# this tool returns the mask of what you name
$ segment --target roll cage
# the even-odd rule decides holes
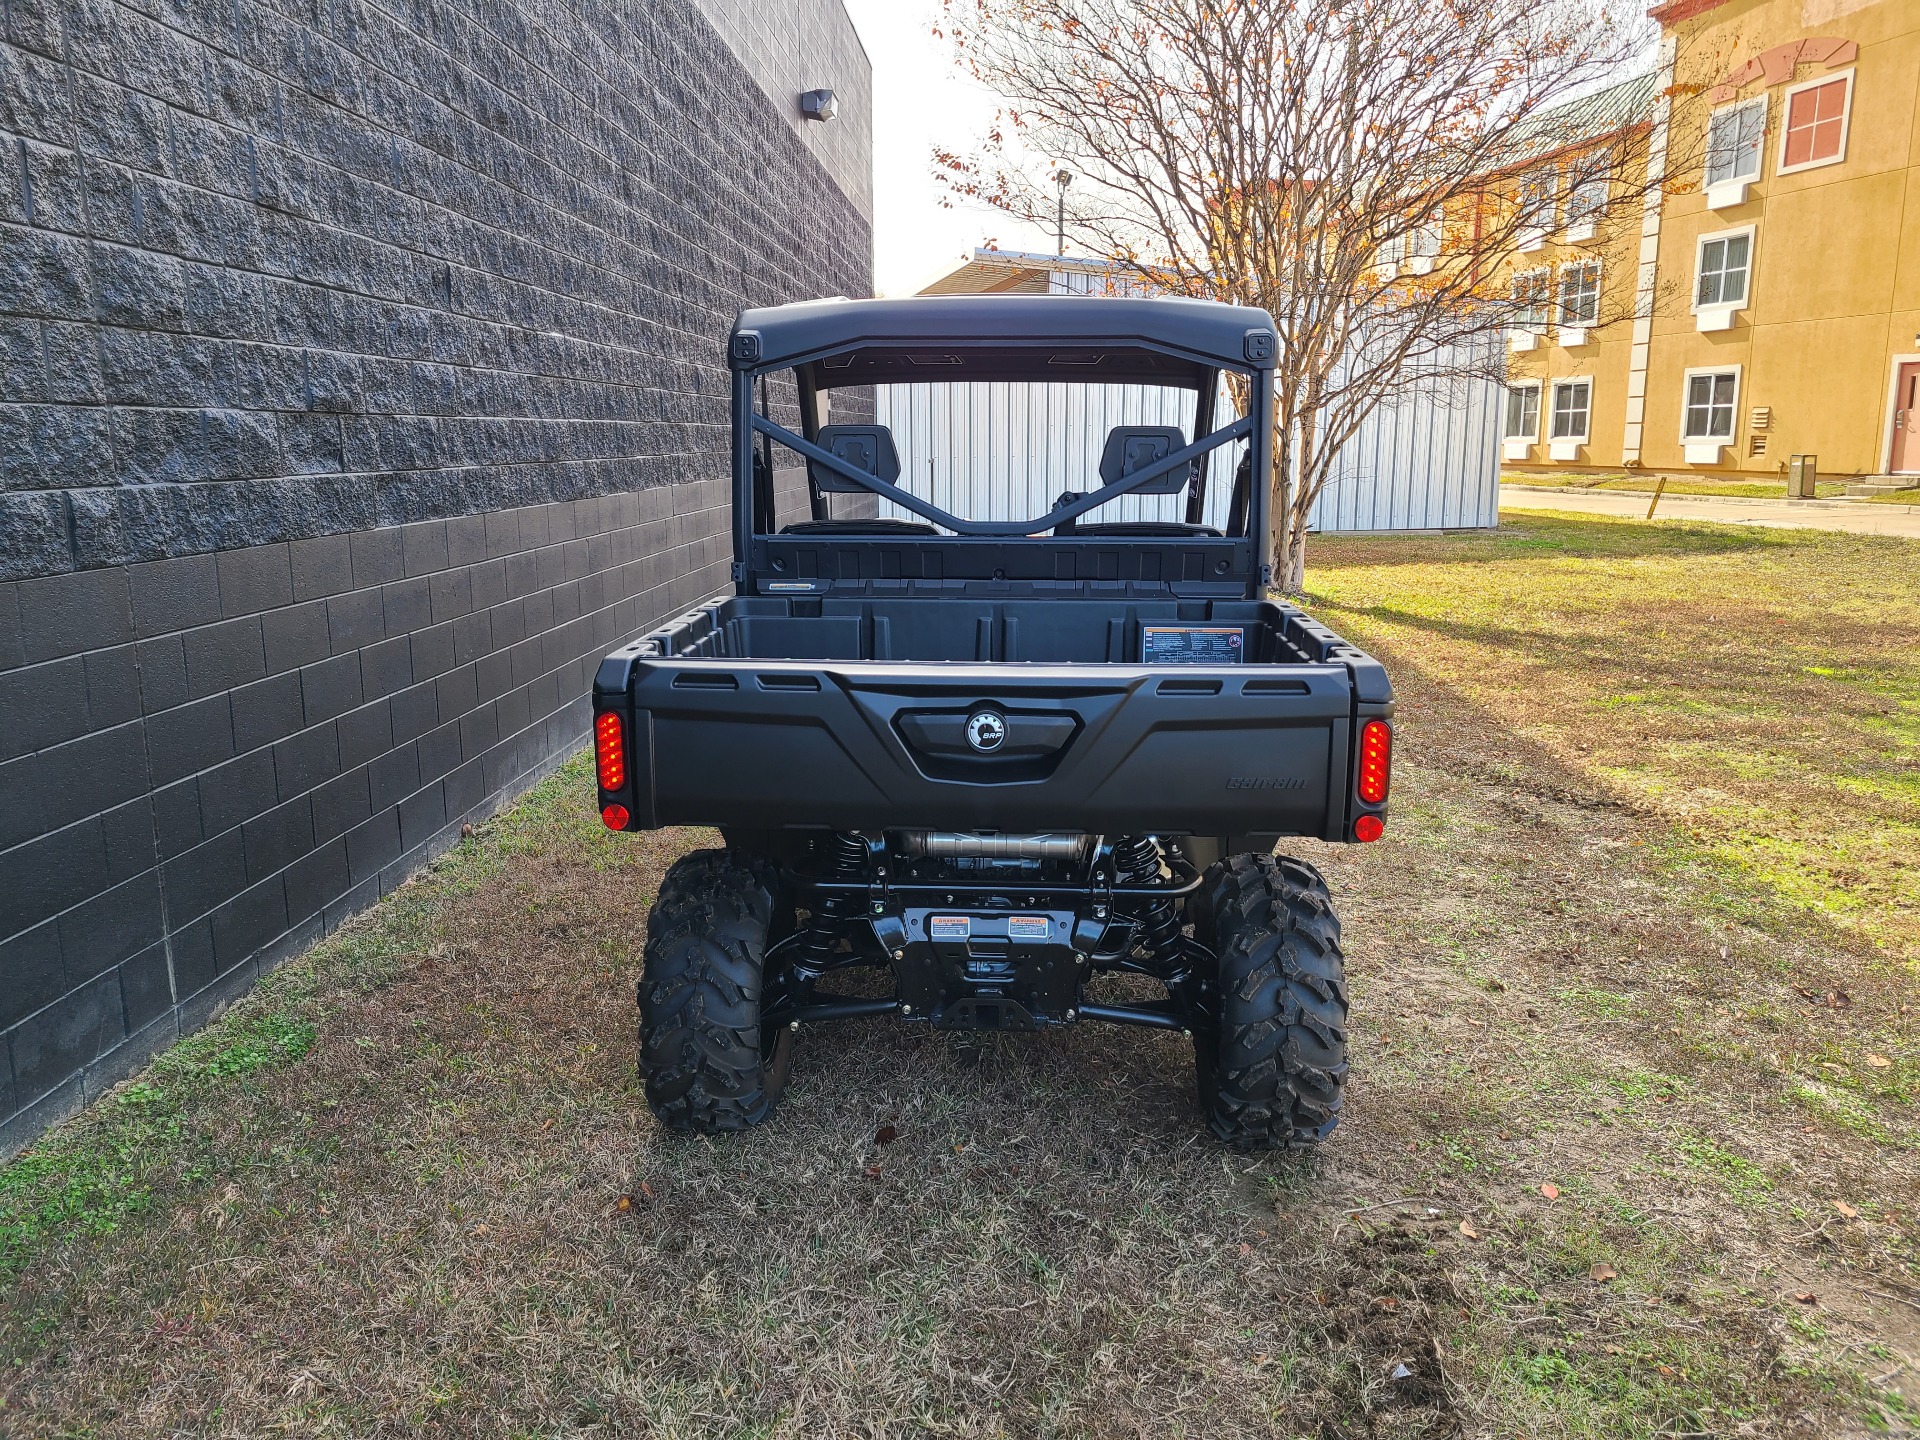
[[[734,581],[740,593],[858,589],[889,580],[1025,587],[1027,593],[1056,592],[1062,579],[1198,594],[1240,593],[1256,599],[1269,578],[1263,558],[1271,467],[1271,431],[1254,418],[1271,413],[1275,333],[1267,312],[1204,301],[1048,295],[821,301],[741,312],[731,336]],[[1194,441],[1083,495],[1063,496],[1047,513],[1019,521],[964,518],[848,461],[818,443],[820,392],[853,386],[930,381],[1026,381],[1142,384],[1189,389],[1196,395]],[[774,443],[842,480],[951,532],[941,537],[836,534],[831,564],[821,560],[821,545],[774,533],[770,447]],[[1190,465],[1187,516],[1196,522],[1203,509],[1207,467],[1194,462],[1242,438],[1248,442],[1244,499],[1236,482],[1236,533],[1227,536],[1073,535],[1075,519]],[[755,407],[755,386],[782,369],[794,372],[801,428],[798,434]],[[1216,429],[1213,403],[1223,371],[1242,376],[1249,390],[1247,413]],[[824,497],[810,481],[811,514],[825,519]]]

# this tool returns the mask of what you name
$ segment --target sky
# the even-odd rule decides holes
[[[843,0],[872,63],[874,92],[875,282],[879,295],[909,295],[961,264],[977,246],[994,241],[1001,249],[1053,252],[1053,234],[983,206],[941,208],[947,189],[934,177],[931,154],[936,144],[963,151],[986,129],[995,108],[994,96],[959,71],[946,44],[930,35],[939,0]]]
[[[1005,250],[1054,253],[1052,227],[1028,225],[986,206],[942,205],[949,193],[934,174],[931,155],[936,143],[965,154],[988,128],[997,104],[994,96],[958,69],[948,44],[931,34],[941,0],[842,0],[872,63],[874,95],[875,283],[878,295],[910,295],[968,259],[976,246],[992,243]],[[1633,5],[1626,13],[1650,34],[1658,32]]]

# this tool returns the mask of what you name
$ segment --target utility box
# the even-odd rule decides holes
[[[1790,456],[1788,464],[1787,494],[1789,498],[1814,499],[1817,495],[1817,454],[1795,454]]]

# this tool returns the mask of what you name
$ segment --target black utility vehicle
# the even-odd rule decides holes
[[[971,296],[900,301],[826,301],[744,312],[731,336],[734,590],[607,657],[593,687],[600,809],[612,829],[717,825],[726,848],[689,854],[668,871],[650,918],[640,990],[640,1060],[651,1105],[669,1126],[707,1132],[738,1130],[768,1116],[788,1075],[792,1033],[813,1022],[886,1014],[951,1030],[1027,1031],[1097,1019],[1191,1034],[1202,1107],[1217,1137],[1247,1147],[1312,1143],[1335,1126],[1346,1069],[1347,996],[1338,922],[1318,871],[1272,853],[1280,836],[1367,842],[1383,831],[1392,697],[1382,666],[1294,608],[1264,598],[1270,435],[1275,330],[1266,312],[1178,299]],[[1048,477],[1085,478],[1031,519],[981,518],[946,508],[989,491],[976,473],[946,478],[868,419],[878,386],[906,387],[901,413],[932,415],[941,396],[989,407],[1023,385],[1088,434],[1076,397],[1135,414],[1178,398],[1183,424],[1120,424],[1079,454],[1057,454],[1072,425],[1012,443],[1047,448]],[[884,997],[850,993],[832,977],[855,966],[891,972]],[[1113,971],[1154,981],[1152,1001],[1099,998]],[[1096,513],[1130,495],[1129,509],[1135,518],[1101,521]],[[853,410],[861,423],[820,423],[830,391],[837,414]],[[806,472],[775,467],[774,445],[803,460]],[[808,517],[776,523],[784,495]]]

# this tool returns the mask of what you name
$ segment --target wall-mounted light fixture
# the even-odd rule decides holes
[[[799,98],[801,112],[806,119],[821,122],[831,121],[837,114],[838,102],[834,91],[829,88],[820,88],[803,93]]]

